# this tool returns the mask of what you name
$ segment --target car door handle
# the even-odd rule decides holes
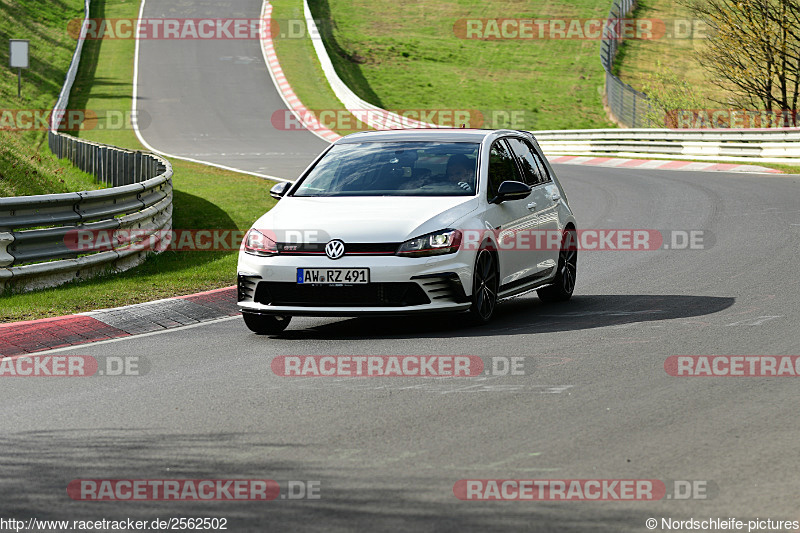
[[[557,202],[561,198],[559,193],[555,193],[551,195],[550,198],[552,201]]]
[[[535,209],[537,205],[535,202],[532,202],[527,204],[527,209],[529,210],[533,210]]]

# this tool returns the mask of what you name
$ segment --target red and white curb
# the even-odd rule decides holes
[[[624,168],[690,171],[710,171],[781,174],[781,171],[755,165],[746,165],[723,163],[712,163],[672,160],[660,160],[632,159],[612,157],[592,157],[563,155],[565,156],[547,156],[550,164],[559,164],[582,165],[618,168]]]
[[[316,135],[330,142],[334,142],[342,136],[325,127],[317,120],[315,116],[299,99],[291,87],[281,67],[275,51],[274,44],[270,32],[262,32],[261,43],[262,51],[271,77],[286,106],[294,113],[300,123]],[[265,22],[271,19],[272,5],[265,0],[262,10],[261,19]]]
[[[239,314],[236,298],[236,286],[111,309],[106,309],[65,316],[5,324],[0,324],[0,357],[6,357],[82,344],[179,327]]]

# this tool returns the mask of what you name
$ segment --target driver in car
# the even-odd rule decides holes
[[[446,173],[434,176],[425,176],[405,184],[404,188],[415,189],[427,185],[439,186],[446,185],[451,185],[456,186],[470,193],[474,192],[475,172],[475,163],[463,154],[455,154],[449,157],[446,169]]]
[[[449,182],[454,184],[469,192],[473,192],[474,188],[475,172],[475,164],[465,154],[455,154],[449,158],[446,169],[446,177]]]

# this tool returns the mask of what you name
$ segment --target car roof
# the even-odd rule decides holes
[[[501,134],[518,134],[522,132],[511,130],[501,130],[454,128],[431,128],[429,129],[411,129],[368,131],[360,132],[348,135],[338,140],[335,144],[370,142],[430,141],[453,142],[470,142],[479,143],[488,137]]]

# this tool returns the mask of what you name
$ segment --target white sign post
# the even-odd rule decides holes
[[[29,40],[10,39],[10,67],[18,69],[18,98],[21,97],[21,72],[23,68],[29,68]]]

